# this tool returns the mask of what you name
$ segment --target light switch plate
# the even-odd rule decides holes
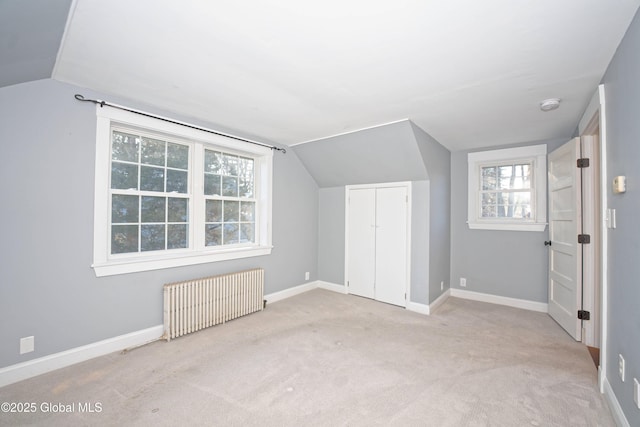
[[[616,210],[614,209],[607,209],[606,213],[607,215],[606,221],[608,229],[615,229],[616,227]]]

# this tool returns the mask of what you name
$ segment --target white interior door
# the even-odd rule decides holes
[[[349,293],[369,298],[374,298],[376,231],[375,225],[376,201],[376,190],[371,188],[348,190],[348,218],[347,254],[348,287]]]
[[[575,138],[548,155],[549,227],[550,244],[549,249],[549,284],[548,307],[550,316],[575,339],[580,341],[582,337],[581,321],[577,316],[577,310],[581,308],[582,288],[582,268],[581,245],[577,243],[581,228],[581,194],[579,170],[576,163],[580,152],[580,138]]]
[[[376,194],[376,248],[375,299],[388,303],[402,306],[406,306],[407,262],[407,187],[389,187],[387,188],[378,188]]]

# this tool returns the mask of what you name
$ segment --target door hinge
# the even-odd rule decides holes
[[[578,310],[578,319],[585,320],[590,320],[590,312],[585,310]]]
[[[579,234],[578,237],[578,243],[581,244],[590,244],[590,235],[588,234]]]
[[[581,159],[577,159],[577,167],[580,168],[585,168],[590,166],[590,163],[589,158],[579,158]]]
[[[350,285],[350,283],[348,280],[347,282],[347,287],[351,286]]]

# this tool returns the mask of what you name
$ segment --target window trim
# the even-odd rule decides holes
[[[547,147],[544,143],[539,145],[468,153],[468,209],[467,224],[470,229],[518,231],[544,231],[546,227],[547,203]],[[532,195],[533,200],[532,219],[480,218],[480,166],[509,163],[516,163],[518,162],[532,162],[533,166]]]
[[[270,255],[272,248],[272,175],[273,153],[271,148],[252,144],[227,137],[210,133],[178,124],[106,106],[96,105],[96,146],[95,169],[94,214],[94,242],[92,267],[97,277],[153,270],[266,255]],[[197,236],[191,240],[191,247],[173,252],[157,252],[145,254],[137,253],[129,257],[123,257],[121,253],[114,257],[109,254],[110,230],[109,217],[109,179],[111,159],[111,131],[112,125],[137,128],[147,132],[165,134],[172,138],[177,138],[209,148],[230,152],[253,157],[255,161],[256,230],[256,242],[252,245],[223,247],[204,247],[202,238]],[[195,176],[203,168],[195,165],[191,159],[190,168],[192,187],[201,194],[203,182]],[[197,211],[204,202],[193,198],[193,209],[189,223],[191,236],[193,222],[203,219],[202,214]]]

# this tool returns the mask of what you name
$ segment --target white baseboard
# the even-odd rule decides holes
[[[435,309],[445,302],[450,295],[450,290],[446,290],[435,300],[431,304],[427,305],[421,303],[409,302],[406,307],[407,310],[422,314],[429,315],[433,313]]]
[[[441,305],[448,299],[451,294],[451,291],[452,290],[448,289],[440,295],[437,299],[432,302],[429,306],[430,313],[432,313]]]
[[[159,339],[164,334],[164,329],[163,325],[159,325],[150,328],[122,335],[97,342],[13,365],[0,369],[0,387],[24,380],[35,376],[101,356],[144,344]]]
[[[347,294],[346,287],[343,285],[317,280],[300,285],[277,292],[265,295],[264,298],[268,303],[272,303],[289,298],[302,293],[318,288],[340,293]]]
[[[272,303],[289,298],[294,296],[317,288],[317,282],[313,281],[300,285],[280,291],[264,295],[264,299],[266,299],[268,303]]]
[[[318,288],[324,289],[343,294],[347,294],[347,290],[345,286],[343,285],[322,281],[320,281],[320,280],[316,282]]]
[[[430,309],[429,305],[409,301],[406,306],[406,310],[414,312],[421,314],[428,315],[430,314]]]
[[[605,397],[617,426],[620,427],[631,427],[619,403],[611,386],[606,377],[604,377],[603,384],[604,393]]]
[[[513,298],[493,295],[465,290],[454,288],[450,288],[450,296],[466,299],[490,303],[502,305],[539,312],[548,313],[548,304],[534,301]]]

